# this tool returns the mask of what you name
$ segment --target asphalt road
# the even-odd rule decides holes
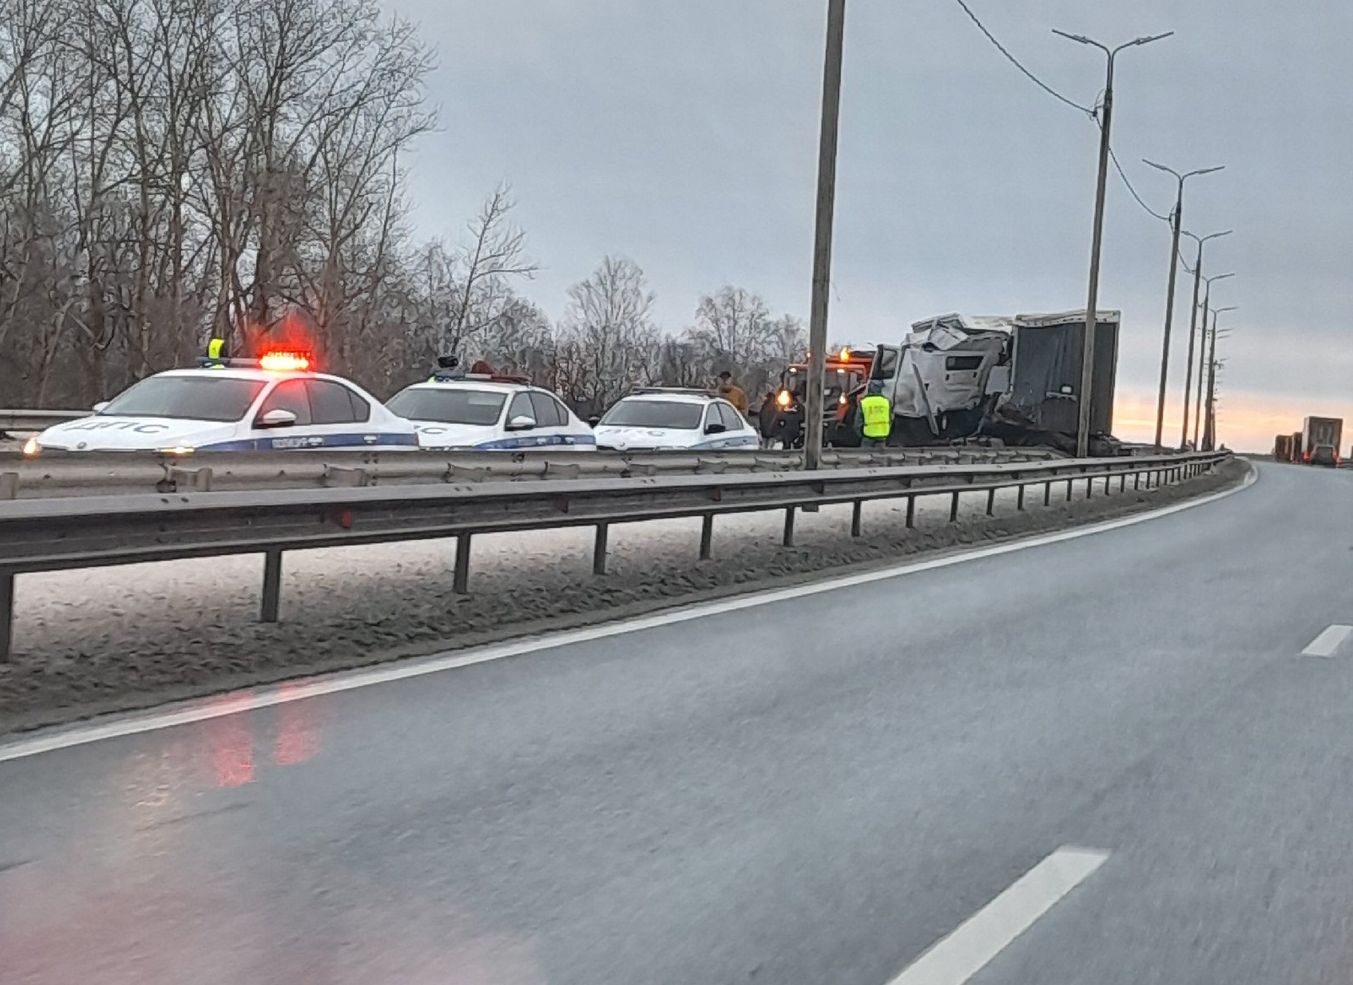
[[[0,982],[50,983],[400,983],[688,985],[742,982],[885,985],[1058,848],[1081,845],[1108,857],[970,978],[979,985],[1150,983],[1347,983],[1353,958],[1353,639],[1321,658],[1301,654],[1330,624],[1353,624],[1353,474],[1265,465],[1255,486],[1213,503],[1115,530],[736,611],[0,763]]]

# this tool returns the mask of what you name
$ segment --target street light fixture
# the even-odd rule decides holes
[[[1203,450],[1208,451],[1213,450],[1215,443],[1215,395],[1216,373],[1216,345],[1218,334],[1217,321],[1221,313],[1237,310],[1237,306],[1227,306],[1215,310],[1213,314],[1213,326],[1211,334],[1208,381],[1207,412],[1203,442]]]
[[[1142,163],[1173,176],[1177,181],[1177,195],[1175,207],[1170,217],[1172,232],[1171,256],[1167,292],[1167,304],[1165,318],[1155,438],[1155,444],[1158,449],[1162,446],[1163,425],[1168,369],[1168,362],[1175,290],[1182,216],[1183,190],[1185,182],[1188,178],[1221,171],[1225,166],[1217,166],[1181,173],[1164,165],[1144,159]]]
[[[1197,245],[1197,252],[1194,270],[1193,300],[1191,310],[1183,410],[1183,425],[1181,433],[1181,450],[1187,446],[1189,433],[1189,415],[1195,340],[1197,332],[1197,314],[1202,273],[1203,246],[1207,241],[1231,234],[1232,230],[1225,230],[1200,237],[1188,231],[1182,231],[1184,235],[1194,240]]]
[[[1098,285],[1111,133],[1115,56],[1126,48],[1145,45],[1171,36],[1173,32],[1140,37],[1111,48],[1086,36],[1053,29],[1053,33],[1077,43],[1097,48],[1105,54],[1107,62],[1105,87],[1101,122],[1101,134],[1093,228],[1085,330],[1081,358],[1081,380],[1078,398],[1077,456],[1088,457],[1094,363],[1094,345],[1097,325]]]
[[[1208,315],[1212,282],[1235,276],[1233,271],[1203,278],[1207,286],[1204,299],[1198,367],[1198,382],[1194,413],[1193,447],[1199,449],[1199,434],[1202,421],[1203,382],[1206,362],[1202,355],[1207,346]]]

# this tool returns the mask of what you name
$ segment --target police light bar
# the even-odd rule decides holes
[[[520,385],[530,385],[530,379],[524,375],[473,373],[465,373],[457,371],[439,371],[433,375],[432,380],[436,382],[453,382],[478,381]]]
[[[630,393],[637,394],[660,394],[664,393],[679,394],[686,394],[706,396],[711,392],[707,389],[695,387],[674,387],[652,386],[635,386]]]
[[[465,379],[525,385],[531,384],[529,378],[523,375],[491,373],[469,373],[464,376]]]
[[[311,359],[308,354],[297,352],[268,352],[256,358],[232,357],[215,357],[207,356],[199,359],[199,365],[203,368],[216,368],[221,367],[261,369],[271,372],[303,372],[310,369]]]
[[[310,357],[304,353],[292,351],[271,351],[261,355],[257,361],[260,369],[272,372],[304,372],[310,368]]]

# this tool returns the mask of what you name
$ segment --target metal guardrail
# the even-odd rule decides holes
[[[37,432],[63,422],[89,416],[92,411],[57,410],[4,409],[0,409],[0,435],[6,432]]]
[[[586,525],[595,527],[593,573],[605,574],[608,529],[612,524],[678,517],[702,517],[699,558],[711,558],[714,518],[719,514],[784,509],[784,544],[793,545],[795,511],[827,504],[853,503],[851,536],[861,536],[863,502],[905,498],[907,525],[912,527],[917,496],[949,495],[951,523],[957,519],[961,495],[983,493],[990,515],[997,490],[1018,488],[1017,508],[1024,509],[1027,488],[1042,486],[1044,505],[1050,502],[1054,485],[1065,481],[1069,501],[1075,484],[1084,481],[1087,498],[1101,479],[1108,494],[1115,479],[1123,492],[1131,476],[1134,489],[1193,477],[1231,456],[1226,452],[1147,457],[787,472],[519,481],[380,487],[73,497],[0,502],[0,661],[9,658],[16,574],[193,557],[264,553],[261,619],[270,622],[278,619],[282,554],[290,550],[449,537],[457,537],[453,590],[468,593],[471,538],[474,534]]]
[[[715,474],[744,471],[763,472],[793,471],[801,466],[800,451],[651,452],[631,453],[559,451],[495,452],[382,452],[330,449],[319,451],[216,453],[184,456],[113,452],[49,453],[34,459],[0,451],[0,499],[144,492],[214,491],[349,487],[528,479],[565,479],[649,476],[665,474]],[[1041,448],[952,447],[837,450],[824,452],[823,465],[832,468],[1043,461],[1058,456]]]

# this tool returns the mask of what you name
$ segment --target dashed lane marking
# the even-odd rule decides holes
[[[949,935],[934,945],[888,985],[963,985],[1060,900],[1097,870],[1109,856],[1107,852],[1064,846],[1048,856]]]
[[[1335,653],[1353,631],[1353,625],[1330,625],[1318,635],[1302,652],[1302,656],[1330,657]]]

